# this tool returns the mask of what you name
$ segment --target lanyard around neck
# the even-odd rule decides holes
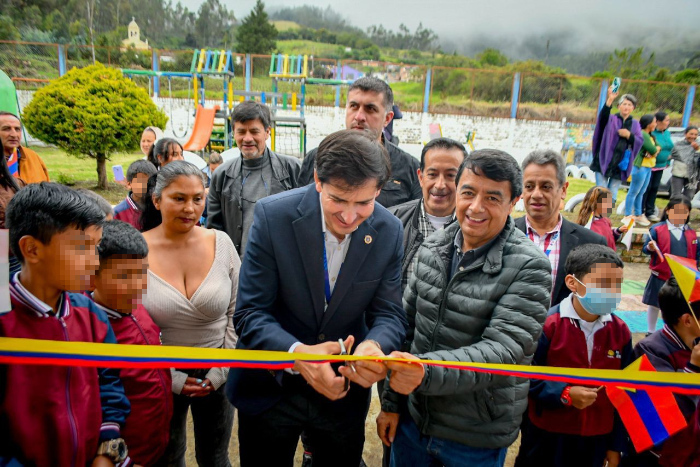
[[[324,278],[325,282],[324,285],[324,290],[326,302],[327,306],[330,302],[332,295],[330,284],[328,258],[326,247],[326,233],[324,232],[323,250],[324,250],[323,262],[324,270]],[[342,263],[337,276],[338,278],[342,269]]]

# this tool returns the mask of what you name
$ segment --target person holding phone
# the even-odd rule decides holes
[[[596,179],[596,185],[609,189],[612,194],[613,206],[616,204],[617,196],[620,185],[629,178],[632,171],[634,156],[639,153],[643,143],[642,131],[638,121],[633,118],[631,114],[637,104],[637,99],[631,94],[623,94],[618,101],[618,113],[611,115],[611,107],[618,95],[613,86],[609,86],[606,101],[598,116],[592,143],[593,157],[590,167],[595,173]]]

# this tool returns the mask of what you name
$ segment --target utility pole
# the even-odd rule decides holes
[[[546,43],[546,52],[544,62],[545,66],[547,64],[549,52],[550,40],[548,39]]]

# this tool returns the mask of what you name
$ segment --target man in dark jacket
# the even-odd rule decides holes
[[[421,199],[409,201],[400,205],[392,207],[389,211],[400,219],[404,227],[403,243],[404,253],[402,265],[402,291],[405,289],[414,265],[413,259],[420,246],[427,237],[434,232],[451,224],[455,218],[454,214],[456,199],[456,182],[455,178],[460,166],[467,154],[465,147],[457,141],[447,138],[438,138],[431,141],[424,146],[422,151],[418,176],[423,195]]]
[[[515,227],[510,215],[522,191],[521,169],[513,158],[502,151],[486,149],[473,152],[463,163],[457,176],[456,223],[430,236],[419,249],[414,272],[405,291],[403,300],[409,322],[407,337],[411,353],[393,352],[391,356],[450,361],[530,365],[548,308],[551,285],[550,265],[544,255]],[[527,405],[529,380],[418,364],[386,363],[391,372],[389,388],[385,388],[382,399],[382,413],[378,421],[378,432],[384,443],[392,446],[391,465],[502,465],[508,448],[517,438],[522,417]],[[407,401],[401,394],[410,394]]]
[[[243,256],[248,235],[253,219],[253,211],[256,203],[259,199],[295,188],[300,166],[298,159],[274,153],[267,147],[266,142],[270,135],[270,113],[267,106],[253,101],[247,101],[236,106],[232,114],[234,138],[242,156],[228,161],[216,170],[211,180],[208,198],[207,227],[224,231],[230,236],[238,253]]]
[[[346,129],[369,131],[376,137],[378,141],[383,143],[389,155],[391,172],[391,176],[382,189],[376,201],[387,208],[415,199],[419,199],[421,195],[421,190],[417,175],[419,164],[416,159],[390,142],[385,140],[383,136],[383,129],[393,120],[393,92],[387,83],[377,78],[369,77],[363,77],[353,82],[348,90],[346,108]],[[317,150],[313,149],[304,158],[298,180],[298,186],[306,186],[314,181],[314,162]]]
[[[560,212],[561,203],[565,199],[568,186],[565,173],[565,163],[561,155],[551,150],[537,150],[530,153],[522,163],[523,175],[523,198],[526,212],[526,216],[519,218],[515,221],[516,227],[527,235],[548,258],[551,265],[553,287],[551,293],[551,307],[558,304],[571,293],[564,284],[566,259],[570,251],[578,245],[591,243],[607,246],[605,238],[590,230],[564,219]]]

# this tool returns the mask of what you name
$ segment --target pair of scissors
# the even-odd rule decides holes
[[[341,350],[340,355],[349,355],[351,348],[346,348],[343,339],[338,339],[338,341]],[[346,377],[344,377],[345,385],[344,390],[347,391],[349,390],[350,380]],[[350,367],[353,371],[353,372],[357,372],[355,368],[354,363],[345,361],[345,364]]]

